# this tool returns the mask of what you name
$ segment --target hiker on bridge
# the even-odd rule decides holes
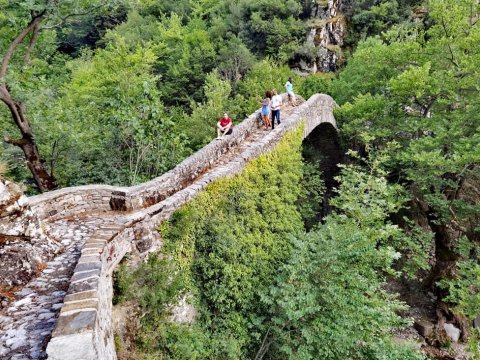
[[[217,125],[217,139],[221,139],[225,136],[223,135],[228,135],[232,134],[233,130],[233,123],[232,119],[227,115],[229,114],[225,112],[222,117],[218,120]]]
[[[285,85],[288,97],[289,102],[291,106],[295,107],[296,106],[296,102],[295,95],[293,91],[293,82],[291,77],[289,77]]]
[[[262,118],[264,122],[265,128],[268,130],[270,126],[270,106],[272,97],[272,93],[268,90],[265,92],[265,96],[261,101],[261,106],[262,104],[261,112]]]
[[[272,91],[273,98],[272,96],[271,103],[271,122],[272,130],[274,130],[275,120],[277,121],[277,125],[280,125],[280,110],[283,104],[282,103],[282,98],[280,94],[279,96],[275,88]]]

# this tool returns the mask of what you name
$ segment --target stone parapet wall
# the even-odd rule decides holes
[[[63,304],[57,324],[47,348],[49,359],[57,360],[74,359],[114,359],[115,355],[111,319],[113,288],[112,273],[114,268],[125,254],[129,251],[134,237],[132,229],[121,226],[108,225],[96,231],[93,235],[84,245],[81,256],[74,271],[68,291]]]
[[[98,212],[104,212],[113,210],[128,211],[147,207],[162,201],[172,194],[185,187],[190,182],[206,171],[224,154],[247,138],[256,127],[260,109],[236,126],[232,134],[222,141],[214,140],[203,148],[187,158],[170,171],[148,182],[133,187],[118,187],[106,185],[88,185],[61,189],[30,197],[30,204],[40,219],[47,219],[54,220],[93,211]],[[285,99],[287,95],[282,95]]]
[[[172,170],[148,182],[133,187],[118,187],[106,185],[89,185],[62,189],[39,195],[30,197],[30,203],[33,209],[38,215],[40,219],[48,218],[52,220],[88,212],[104,212],[113,210],[128,211],[149,207],[160,202],[186,186],[194,179],[209,169],[218,159],[232,148],[243,142],[257,126],[258,110],[236,126],[233,133],[223,141],[213,141],[203,148],[184,160]],[[335,127],[335,121],[331,112],[334,102],[325,98],[315,98],[327,95],[315,95],[312,101],[307,102],[312,110],[319,110],[321,106],[329,109],[329,114],[325,113],[325,122],[331,122]],[[314,121],[308,121],[307,126],[307,133],[317,126]]]
[[[153,205],[165,199],[172,194],[183,188],[189,183],[207,170],[230,149],[236,146],[245,140],[255,129],[259,110],[235,127],[233,133],[225,139],[221,141],[214,140],[203,148],[183,161],[171,171],[153,180],[137,186],[130,188],[126,195],[126,209],[131,210],[143,208]]]
[[[240,125],[235,128],[234,136],[210,144],[184,161],[172,171],[157,179],[125,191],[125,209],[139,209],[124,216],[121,224],[106,225],[96,231],[83,247],[81,256],[75,269],[55,330],[47,348],[48,358],[56,360],[103,359],[107,360],[116,358],[113,338],[112,321],[113,271],[128,251],[135,251],[142,254],[157,250],[161,245],[161,239],[156,229],[177,210],[197,195],[210,183],[218,179],[232,176],[242,171],[249,161],[273,149],[286,133],[300,126],[304,126],[304,139],[319,124],[327,122],[336,127],[332,111],[334,103],[330,96],[317,94],[293,111],[275,131],[271,131],[259,140],[251,143],[231,161],[215,168],[195,181],[209,166],[210,161],[217,158],[246,138],[256,125],[257,112],[253,114]],[[158,198],[155,204],[147,207],[150,198],[160,196],[165,199]],[[184,180],[192,183],[179,185]],[[122,194],[117,192],[116,197],[121,198]]]
[[[47,219],[54,220],[93,211],[98,212],[102,212],[111,211],[110,202],[113,192],[122,190],[124,188],[105,185],[88,185],[61,189],[38,195],[29,197],[30,205],[40,219],[43,220]]]

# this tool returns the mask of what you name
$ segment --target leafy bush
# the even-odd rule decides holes
[[[262,326],[262,318],[268,310],[260,303],[259,291],[268,287],[281,262],[288,258],[290,246],[288,234],[303,230],[301,218],[296,206],[296,202],[299,196],[299,183],[302,177],[302,162],[300,152],[300,130],[286,136],[274,151],[261,156],[247,165],[242,174],[231,179],[220,180],[210,186],[192,202],[177,212],[162,230],[162,234],[182,269],[189,274],[191,286],[196,288],[195,292],[198,296],[204,322],[213,333],[224,331],[235,334],[244,351],[258,335]]]
[[[132,279],[120,277],[117,288],[124,288],[120,298],[133,300],[138,303],[142,316],[140,332],[135,335],[138,351],[144,354],[163,354],[166,358],[177,359],[197,358],[202,359],[244,359],[259,338],[268,309],[260,301],[260,290],[268,288],[280,265],[289,256],[290,246],[289,233],[303,232],[303,225],[296,203],[300,193],[299,185],[303,175],[303,167],[300,148],[302,128],[285,137],[274,150],[250,162],[241,174],[229,179],[221,179],[212,184],[194,200],[176,212],[161,230],[165,243],[162,257],[153,257],[134,274]],[[168,305],[187,292],[192,294],[194,304],[199,313],[195,325],[179,325],[168,322]]]
[[[388,214],[397,211],[403,202],[402,188],[390,185],[374,166],[369,174],[356,166],[343,167],[339,180],[341,185],[336,198],[332,200],[338,211],[326,217],[324,223],[308,234],[294,238],[292,254],[283,266],[275,283],[262,298],[270,307],[273,318],[259,353],[265,352],[270,359],[399,359],[422,359],[421,355],[417,354],[410,345],[398,345],[393,343],[389,334],[393,329],[407,325],[409,321],[400,317],[397,312],[406,307],[396,297],[383,289],[386,273],[395,274],[391,266],[400,255],[390,243],[401,234],[401,230],[387,221]]]
[[[156,257],[135,274],[136,289],[130,292],[140,305],[142,327],[136,337],[137,348],[142,354],[170,359],[242,359],[246,358],[295,359],[380,358],[390,355],[389,359],[421,359],[410,347],[392,343],[389,332],[408,323],[395,313],[406,307],[395,296],[383,290],[386,274],[397,275],[391,266],[400,255],[395,249],[395,240],[403,235],[401,229],[387,221],[388,214],[397,211],[405,201],[404,193],[399,185],[389,185],[376,162],[369,173],[356,166],[346,167],[342,172],[338,197],[335,202],[338,212],[331,215],[311,233],[305,234],[298,202],[307,203],[306,196],[314,198],[319,189],[307,195],[309,187],[321,185],[317,174],[307,181],[303,177],[310,174],[302,163],[300,148],[301,129],[287,135],[274,150],[249,163],[241,174],[214,182],[194,200],[173,214],[169,221],[162,225],[161,232],[165,241],[162,258]],[[198,312],[195,323],[190,325],[174,324],[168,320],[168,308],[164,305],[186,293],[191,294],[191,300]]]
[[[445,300],[454,304],[455,306],[455,312],[462,314],[472,320],[476,318],[479,314],[480,308],[480,265],[477,261],[471,260],[467,260],[458,263],[456,277],[452,279],[445,279],[439,282],[440,287],[448,290],[448,295]]]

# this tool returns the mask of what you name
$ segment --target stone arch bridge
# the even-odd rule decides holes
[[[186,159],[172,170],[149,182],[134,187],[117,187],[102,185],[92,185],[61,189],[29,198],[30,207],[38,216],[47,234],[61,244],[61,249],[37,277],[33,279],[20,291],[15,294],[15,299],[0,314],[0,358],[16,360],[45,358],[59,360],[107,360],[116,358],[112,328],[113,271],[124,256],[130,252],[139,259],[160,247],[162,243],[156,228],[176,210],[194,197],[212,181],[239,173],[250,160],[272,149],[288,131],[304,125],[304,139],[322,123],[336,129],[336,123],[333,115],[334,101],[329,95],[317,94],[295,107],[282,110],[282,124],[273,130],[266,131],[257,127],[258,110],[236,126],[232,135],[223,140],[215,140]]]

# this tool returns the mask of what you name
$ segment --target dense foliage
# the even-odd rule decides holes
[[[404,236],[400,228],[386,221],[387,215],[398,210],[405,200],[401,187],[389,185],[381,172],[373,163],[371,174],[366,177],[359,167],[345,167],[341,177],[342,185],[334,205],[346,211],[329,216],[324,224],[308,234],[304,233],[298,201],[303,195],[302,177],[306,176],[300,149],[300,131],[288,136],[271,152],[251,162],[240,175],[214,183],[196,199],[178,211],[161,230],[166,243],[161,258],[153,257],[132,276],[126,271],[121,271],[118,282],[121,296],[139,306],[139,313],[145,314],[125,353],[133,350],[136,356],[161,356],[174,359],[196,358],[225,359],[261,358],[270,359],[336,359],[350,357],[381,358],[387,354],[393,359],[420,359],[411,348],[392,344],[389,332],[407,323],[395,313],[405,306],[393,295],[383,290],[386,273],[395,274],[391,264],[401,255],[395,250],[395,240]],[[186,294],[198,312],[194,325],[180,325],[167,321],[173,308],[166,306],[177,302]],[[118,341],[120,349],[127,347],[125,340]],[[167,297],[173,288],[177,295]],[[160,279],[157,283],[147,279]]]
[[[240,358],[261,334],[264,328],[262,319],[269,310],[260,301],[260,291],[267,289],[280,264],[286,260],[290,250],[289,234],[301,232],[303,227],[300,214],[296,208],[296,202],[300,194],[299,184],[302,177],[302,164],[300,152],[300,131],[283,140],[276,150],[253,161],[245,169],[242,174],[231,179],[220,180],[213,184],[195,200],[174,214],[169,222],[163,226],[162,235],[165,240],[166,257],[173,257],[187,290],[195,295],[195,304],[199,309],[202,327],[214,337],[230,338],[229,351],[218,349],[213,358]],[[178,350],[160,347],[163,342],[143,344],[140,340],[140,349],[150,352],[154,350],[172,352],[172,358],[189,358],[188,353],[182,352],[182,345],[177,344]],[[142,336],[150,337],[155,332],[159,338],[166,337],[155,324],[166,322],[148,315],[145,319],[152,331]],[[154,304],[150,303],[141,310],[156,312]],[[189,336],[183,345],[190,349],[192,340]],[[209,343],[200,346],[209,351],[213,351]],[[199,354],[199,358],[208,358],[207,354]]]
[[[370,173],[365,175],[364,169],[354,166],[345,166],[339,178],[341,185],[333,204],[339,211],[327,216],[323,224],[309,233],[293,239],[293,250],[290,257],[279,273],[274,285],[263,298],[271,307],[272,316],[271,333],[267,343],[272,349],[267,350],[268,358],[303,359],[342,359],[351,358],[374,359],[422,359],[410,348],[392,343],[389,333],[394,328],[406,323],[396,313],[404,307],[394,296],[383,289],[386,274],[394,274],[392,267],[395,260],[402,256],[395,247],[397,240],[405,236],[400,228],[385,219],[388,214],[398,211],[405,200],[401,187],[389,184],[375,164],[371,164]],[[277,355],[273,348],[282,355]]]
[[[401,23],[406,20],[412,15],[412,11],[422,13],[421,0],[346,0],[347,11],[350,27],[346,40],[346,46],[355,46],[360,40],[364,40],[368,37],[379,35],[383,32],[388,30],[394,25]]]
[[[214,134],[215,120],[226,110],[236,122],[241,120],[258,106],[257,98],[268,88],[282,89],[285,79],[294,74],[284,65],[294,58],[304,42],[306,26],[304,21],[310,14],[312,4],[308,1],[259,1],[243,0],[233,3],[225,0],[167,1],[144,0],[133,2],[123,0],[62,2],[60,7],[50,0],[20,1],[0,1],[0,31],[3,40],[0,49],[3,55],[12,40],[25,28],[32,17],[45,11],[45,20],[18,46],[7,73],[8,86],[13,97],[24,107],[45,169],[55,177],[61,187],[91,183],[134,184],[159,175],[208,142]],[[375,34],[406,17],[391,18],[398,10],[405,14],[414,2],[363,1],[345,5],[355,33]],[[4,144],[0,149],[0,157],[9,164],[10,174],[17,181],[32,183],[20,149]],[[323,89],[321,77],[311,77],[302,87],[303,79],[295,77],[296,89],[306,96]],[[7,107],[0,107],[0,122],[5,135],[11,136],[19,132],[11,121]],[[371,15],[375,17],[375,29],[361,30],[373,21],[357,20]]]
[[[429,26],[418,23],[405,24],[388,32],[388,40],[370,39],[361,44],[345,70],[332,85],[332,91],[342,106],[338,113],[342,126],[342,130],[350,139],[371,144],[373,148],[383,148],[388,142],[395,141],[397,145],[391,153],[391,159],[383,165],[394,173],[429,207],[431,219],[438,226],[451,225],[472,240],[476,237],[474,228],[479,209],[475,198],[466,193],[468,187],[478,181],[479,146],[478,94],[476,88],[479,74],[478,70],[477,41],[480,34],[472,18],[472,2],[430,1]],[[448,234],[437,234],[437,246],[442,245],[453,250],[461,237],[448,238]],[[447,11],[450,17],[445,17]]]
[[[186,156],[205,144],[213,137],[216,120],[226,110],[235,121],[240,121],[258,106],[257,97],[270,88],[282,89],[287,77],[294,75],[282,63],[287,59],[294,44],[303,36],[303,4],[293,0],[278,3],[269,1],[241,1],[233,5],[228,1],[152,1],[62,2],[62,6],[56,7],[54,1],[0,1],[1,54],[5,54],[8,47],[35,16],[42,16],[41,22],[18,46],[9,66],[6,78],[11,95],[22,107],[28,120],[45,169],[63,186],[91,183],[135,184],[159,175],[173,166]],[[9,164],[10,176],[19,181],[32,183],[20,149],[3,144],[0,151],[0,157]],[[15,136],[18,132],[6,106],[0,108],[0,122],[4,135]]]
[[[423,224],[425,233],[432,232],[433,240],[430,247],[427,238],[411,241],[409,248],[424,257],[418,264],[428,271],[418,276],[422,286],[438,295],[438,308],[445,309],[443,302],[449,304],[451,310],[437,310],[439,319],[456,318],[455,325],[468,335],[471,322],[480,312],[477,283],[480,266],[478,254],[480,201],[478,196],[480,152],[480,132],[478,84],[480,60],[478,56],[480,31],[477,24],[480,5],[475,1],[460,1],[428,0],[421,18],[393,27],[380,38],[370,38],[361,43],[343,72],[330,85],[330,91],[341,106],[336,115],[349,142],[371,154],[386,150],[389,155],[388,160],[382,162],[382,167],[391,173],[390,180],[401,184],[411,196],[410,211],[404,212],[412,220]]]

